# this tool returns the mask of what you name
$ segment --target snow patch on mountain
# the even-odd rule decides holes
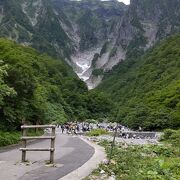
[[[82,52],[78,52],[71,56],[72,64],[72,66],[74,70],[80,79],[81,79],[86,82],[88,81],[92,74],[92,70],[91,65],[92,67],[92,62],[94,55],[95,54],[100,52],[101,48],[102,47],[98,47],[96,48],[90,49],[86,51]],[[89,85],[88,86],[90,89]]]

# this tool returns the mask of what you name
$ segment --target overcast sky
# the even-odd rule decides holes
[[[130,4],[130,0],[119,0],[117,1],[124,2],[126,4]]]

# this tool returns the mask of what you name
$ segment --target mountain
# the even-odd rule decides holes
[[[29,45],[41,51],[41,52],[45,52],[52,56],[59,55],[66,57],[71,51],[69,38],[60,25],[58,17],[55,15],[51,5],[48,0],[43,1],[39,0],[25,1],[27,0],[9,0],[11,1],[2,0],[0,3],[0,33],[2,37],[7,37],[10,39],[16,40],[17,42],[25,45]]]
[[[68,0],[0,0],[0,36],[15,40],[19,43],[33,47],[52,56],[64,58],[68,64],[72,66],[74,70],[81,79],[86,82],[90,89],[96,87],[102,80],[104,74],[126,58],[140,54],[151,47],[160,40],[174,33],[179,31],[180,23],[179,25],[180,13],[179,15],[180,4],[180,0],[131,0],[131,5],[126,5],[115,0],[106,1],[96,0],[82,0],[80,1]]]
[[[95,119],[102,118],[106,118],[112,107],[112,102],[102,93],[89,92],[84,82],[80,80],[70,68],[59,59],[54,59],[46,55],[41,54],[34,49],[17,44],[14,42],[4,39],[0,39],[0,130],[15,130],[19,129],[22,123],[41,124],[56,122],[57,123],[63,123],[69,120]]]
[[[94,91],[104,92],[108,93],[113,101],[116,102],[117,115],[117,120],[123,124],[127,125],[132,128],[136,129],[140,126],[144,129],[149,130],[169,128],[176,128],[180,127],[180,35],[175,35],[160,43],[153,48],[149,50],[143,55],[141,57],[135,58],[132,57],[122,62],[118,65],[110,72],[105,76],[104,80]]]

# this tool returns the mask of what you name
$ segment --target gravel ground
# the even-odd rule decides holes
[[[130,138],[132,139],[128,139],[117,137],[115,138],[116,142],[120,143],[124,143],[134,145],[140,145],[151,144],[155,144],[159,143],[158,139],[157,138],[155,139],[134,139]],[[84,137],[87,139],[91,141],[99,141],[103,140],[112,141],[113,139],[113,137],[109,135],[101,135],[103,136],[91,137]]]

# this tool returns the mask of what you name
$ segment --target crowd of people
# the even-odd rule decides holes
[[[154,132],[143,132],[142,128],[140,126],[138,130],[134,131],[122,125],[115,123],[98,123],[80,122],[68,122],[66,123],[61,125],[57,125],[58,131],[59,131],[64,134],[81,135],[85,133],[94,129],[104,129],[108,132],[117,132],[116,136],[127,139],[140,139],[149,138],[151,139],[156,137],[156,133]],[[46,128],[48,129],[45,129],[45,133],[51,133],[50,129]]]
[[[137,131],[133,131],[130,129],[122,125],[115,123],[98,123],[80,122],[69,122],[61,125],[57,125],[57,128],[64,134],[81,135],[85,133],[94,129],[104,129],[108,132],[113,132],[117,131],[117,136],[122,138],[129,139],[137,139],[142,138],[142,139],[149,136],[155,136],[152,134],[144,134],[140,132],[142,132],[142,128],[140,126],[139,129]]]
[[[69,122],[67,123],[66,123],[62,125],[57,125],[57,128],[60,128],[62,133],[71,134],[76,134],[83,133],[89,131],[91,131],[93,129],[104,129],[108,131],[109,132],[113,132],[117,127],[117,131],[122,132],[129,130],[125,127],[121,125],[117,125],[116,123],[96,123],[80,122]]]
[[[68,123],[61,125],[57,125],[57,128],[60,128],[62,133],[72,134],[76,134],[85,132],[89,131],[93,129],[93,125],[91,123],[83,122],[84,123],[76,122],[68,122]]]

